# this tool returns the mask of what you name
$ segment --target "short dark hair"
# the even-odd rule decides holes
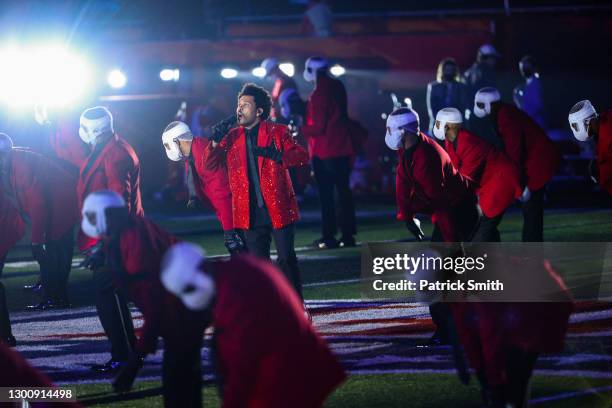
[[[261,108],[263,111],[261,118],[262,120],[266,120],[269,116],[272,104],[271,96],[268,91],[261,87],[253,83],[246,83],[242,88],[238,94],[238,100],[243,96],[252,96],[255,102],[256,108]]]

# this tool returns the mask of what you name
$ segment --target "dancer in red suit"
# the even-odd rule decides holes
[[[299,212],[288,170],[291,167],[303,166],[307,163],[308,154],[290,135],[287,126],[273,123],[267,120],[270,111],[271,101],[268,92],[254,84],[245,84],[238,95],[238,104],[236,112],[238,127],[232,129],[226,134],[227,128],[231,126],[231,121],[213,131],[212,140],[207,149],[208,155],[205,159],[209,169],[213,170],[222,166],[227,168],[230,187],[232,195],[233,219],[233,226],[243,232],[248,250],[255,255],[266,259],[270,258],[270,244],[273,236],[278,255],[278,264],[301,297],[301,279],[294,247],[295,223],[299,218]]]
[[[449,242],[470,241],[475,233],[479,220],[476,197],[468,179],[462,176],[453,165],[447,153],[432,139],[420,132],[418,114],[410,108],[398,108],[387,117],[387,133],[384,139],[388,147],[398,152],[396,195],[398,210],[397,218],[405,222],[408,229],[421,241],[425,237],[415,216],[418,212],[430,215],[435,228],[431,238],[432,242]],[[430,311],[436,330],[428,344],[433,345],[450,342],[453,329],[449,306],[445,303],[437,302],[430,305]]]
[[[453,303],[452,310],[460,340],[463,345],[468,361],[476,373],[481,386],[484,406],[499,407],[524,407],[528,405],[529,397],[529,384],[539,353],[562,353],[570,315],[573,309],[573,301],[569,292],[549,261],[541,258],[541,247],[522,247],[521,257],[516,256],[510,257],[504,253],[492,254],[487,261],[487,268],[495,268],[495,276],[511,276],[523,285],[535,284],[523,290],[517,288],[521,296],[530,301],[516,302],[480,302],[468,301]],[[481,252],[491,252],[489,247]]]
[[[305,120],[301,130],[308,142],[309,151],[320,197],[322,237],[314,242],[314,246],[320,249],[355,246],[356,224],[354,203],[349,181],[353,158],[355,154],[351,132],[352,124],[348,116],[346,89],[341,81],[330,76],[329,69],[329,62],[322,57],[311,57],[305,62],[304,79],[315,83],[315,87],[307,102]],[[339,224],[341,235],[340,242],[335,238]],[[339,200],[337,209],[336,205],[335,193],[337,189]],[[339,210],[339,221],[337,217],[337,210]]]
[[[227,169],[224,165],[210,170],[206,165],[206,151],[209,140],[202,137],[194,137],[190,129],[184,122],[174,121],[167,126],[163,133],[162,140],[168,158],[173,161],[185,160],[189,175],[189,181],[193,183],[193,187],[200,201],[209,201],[213,207],[224,232],[224,243],[230,254],[238,253],[246,248],[239,233],[234,229],[233,224],[231,193],[227,173]]]
[[[449,156],[435,141],[420,132],[418,114],[410,108],[399,108],[390,114],[387,120],[387,133],[385,139],[388,147],[398,151],[397,184],[396,196],[398,209],[398,219],[406,222],[409,230],[420,240],[424,238],[417,221],[414,217],[418,212],[430,215],[435,226],[431,241],[457,242],[470,240],[477,224],[478,218],[476,199],[469,180],[461,175],[453,165]]]
[[[490,117],[497,132],[505,153],[519,168],[523,193],[519,200],[523,203],[523,215],[524,219],[522,237],[523,242],[543,242],[543,223],[545,186],[552,178],[559,166],[561,156],[556,146],[548,137],[542,128],[524,112],[512,105],[502,102],[499,92],[496,88],[482,88],[477,92],[475,99],[474,114],[481,118]]]
[[[48,141],[54,157],[60,160],[63,165],[68,171],[77,175],[80,168],[87,158],[89,152],[88,145],[82,141],[78,134],[78,128],[72,119],[72,113],[65,115],[60,115],[49,111],[48,107],[42,104],[35,105],[35,119],[38,124],[42,126],[47,135]]]
[[[215,331],[214,348],[221,388],[224,408],[282,408],[286,407],[303,408],[321,407],[325,399],[346,377],[345,372],[304,315],[301,302],[277,269],[272,265],[249,255],[236,257],[229,261],[206,262],[201,249],[194,244],[180,243],[171,248],[165,257],[162,273],[162,281],[166,289],[178,296],[188,308],[195,310],[211,309]]]
[[[104,107],[94,107],[84,111],[81,115],[79,133],[82,140],[90,146],[91,153],[81,168],[77,188],[77,194],[81,207],[86,196],[95,191],[106,189],[114,191],[121,195],[125,201],[129,213],[142,216],[144,212],[142,206],[140,188],[140,163],[138,157],[132,147],[114,132],[112,114]],[[85,263],[93,272],[93,277],[97,290],[96,306],[103,328],[111,343],[111,358],[107,363],[91,367],[97,371],[107,372],[118,369],[122,362],[127,361],[135,338],[131,316],[124,296],[116,290],[111,277],[99,268],[103,262],[103,252],[98,250],[97,244],[98,240],[88,237],[81,232],[78,238],[78,249],[90,251]]]
[[[612,195],[612,111],[608,111],[598,115],[591,103],[587,100],[583,100],[574,105],[570,111],[568,119],[573,133],[577,140],[582,142],[592,140],[596,143],[596,149],[595,158],[589,167],[592,179],[600,185],[602,189],[610,195]]]
[[[435,137],[445,142],[445,148],[453,164],[462,175],[472,184],[472,188],[476,191],[483,216],[473,241],[480,242],[500,242],[500,235],[497,228],[506,210],[521,194],[519,169],[505,154],[484,140],[467,131],[462,127],[463,117],[457,108],[444,108],[438,112],[433,130]]]
[[[164,354],[162,373],[164,404],[168,407],[201,407],[201,376],[200,354],[204,330],[208,321],[205,313],[192,311],[186,308],[179,299],[165,290],[160,282],[160,267],[163,253],[178,240],[145,218],[128,213],[125,201],[115,192],[104,190],[90,194],[86,199],[83,208],[82,228],[88,236],[103,240],[106,257],[105,269],[113,278],[117,286],[126,292],[143,314],[144,322],[140,335],[126,363],[122,367],[114,381],[116,391],[127,391],[131,386],[147,355],[156,351],[158,336],[164,339]]]
[[[1,278],[6,256],[9,250],[24,236],[25,230],[25,224],[19,213],[15,207],[1,191],[0,193],[0,228],[3,232],[0,236],[0,278]],[[7,304],[4,284],[0,280],[0,343],[4,343],[10,346],[16,346],[16,340],[12,333]],[[2,149],[3,143],[0,139],[0,152]]]
[[[67,283],[72,261],[73,243],[73,228],[78,218],[78,208],[75,190],[76,178],[50,159],[28,150],[12,147],[12,140],[5,134],[0,134],[0,145],[7,147],[0,152],[1,183],[0,188],[5,198],[23,218],[28,219],[31,226],[32,255],[40,266],[44,295],[43,302],[27,307],[32,310],[43,310],[68,307]]]

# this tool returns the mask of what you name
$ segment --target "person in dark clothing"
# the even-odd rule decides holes
[[[471,102],[468,87],[462,82],[458,66],[455,60],[451,58],[446,58],[438,65],[436,81],[430,82],[427,88],[427,105],[429,117],[429,135],[433,130],[437,114],[442,108],[452,107],[458,109],[462,115],[471,107]]]
[[[478,90],[484,87],[497,87],[496,74],[496,67],[501,56],[492,44],[484,44],[478,50],[476,60],[464,73],[464,80],[468,88],[468,94],[470,106]],[[482,118],[476,115],[472,111],[466,118],[467,120],[466,127],[468,131],[481,137],[498,148],[502,148],[497,138],[494,125],[489,118]]]

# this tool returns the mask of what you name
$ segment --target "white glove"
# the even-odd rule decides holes
[[[531,196],[531,193],[528,187],[525,187],[525,188],[522,194],[519,198],[519,201],[523,203],[528,202]]]

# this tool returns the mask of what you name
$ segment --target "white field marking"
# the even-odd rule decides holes
[[[612,386],[603,386],[572,392],[566,392],[551,396],[547,397],[542,397],[530,400],[529,402],[534,405],[554,401],[571,398],[589,395],[595,395],[603,392],[612,390]]]
[[[304,287],[316,287],[329,286],[341,284],[354,283],[365,281],[366,281],[366,279],[356,278],[352,279],[349,279],[330,281],[315,282],[301,285]]]
[[[612,331],[608,330],[604,331],[597,332],[577,333],[568,333],[566,334],[566,338],[573,338],[594,337],[608,337],[612,336]]]

